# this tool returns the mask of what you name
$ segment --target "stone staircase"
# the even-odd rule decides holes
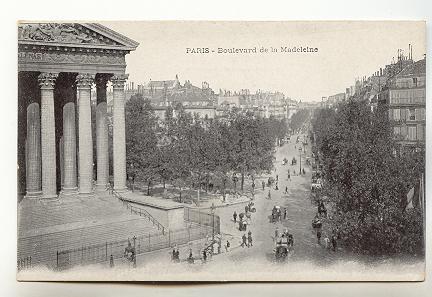
[[[31,256],[32,260],[32,266],[43,265],[55,267],[57,251],[71,249],[120,240],[124,240],[136,236],[161,233],[155,225],[145,217],[138,216],[119,203],[116,198],[105,193],[94,197],[84,198],[76,197],[70,197],[47,203],[42,203],[38,201],[29,201],[23,200],[18,206],[18,219],[19,223],[18,234],[18,259],[25,258]]]

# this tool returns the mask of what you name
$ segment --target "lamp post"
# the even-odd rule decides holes
[[[211,209],[212,219],[212,254],[214,254],[214,249],[215,233],[215,222],[214,218],[215,210],[216,206],[215,208],[214,203],[212,203],[212,205],[210,209]]]
[[[299,148],[300,158],[299,162],[300,160],[299,165],[300,163],[300,176],[302,174],[301,161],[302,148],[300,146]]]

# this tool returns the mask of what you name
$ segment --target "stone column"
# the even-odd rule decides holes
[[[76,79],[78,91],[78,114],[79,136],[79,193],[86,195],[93,192],[93,151],[91,113],[91,86],[94,80],[94,75],[86,73],[87,74],[78,74]]]
[[[107,114],[106,89],[108,78],[107,76],[99,75],[96,78],[97,101],[96,114],[96,138],[97,160],[97,175],[96,190],[101,191],[107,190],[107,186],[109,182],[109,172],[108,137]]]
[[[40,197],[42,193],[41,186],[41,141],[40,136],[41,129],[39,104],[33,101],[27,108],[27,127],[26,150],[26,197],[33,198]]]
[[[42,173],[42,190],[43,198],[57,198],[56,179],[56,156],[55,133],[54,102],[54,92],[55,81],[58,75],[57,73],[41,73],[38,78],[41,91],[41,139]]]
[[[59,141],[59,155],[60,179],[60,183],[61,189],[63,189],[64,183],[64,137],[62,136]]]
[[[124,74],[120,75],[115,75],[110,78],[113,85],[113,158],[114,180],[114,189],[117,191],[126,191],[126,152],[125,129],[125,95],[124,86],[128,75]]]
[[[75,102],[67,102],[63,108],[63,160],[64,171],[63,169],[64,177],[63,189],[62,193],[66,195],[76,193],[77,191],[77,179],[76,146],[75,111]]]

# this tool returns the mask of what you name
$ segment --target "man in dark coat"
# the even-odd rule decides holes
[[[248,247],[253,246],[252,241],[252,233],[250,230],[248,233]]]
[[[243,234],[242,238],[242,242],[241,246],[243,247],[247,246],[247,239],[246,234]]]

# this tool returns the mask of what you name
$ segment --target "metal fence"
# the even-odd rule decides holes
[[[134,246],[137,254],[158,250],[171,247],[175,245],[182,245],[194,240],[202,239],[211,234],[213,230],[206,225],[191,225],[183,229],[171,231],[165,230],[165,234],[149,234],[118,241],[109,242],[73,249],[57,251],[56,262],[57,269],[66,269],[76,265],[83,265],[99,263],[109,261],[112,255],[115,260],[125,256],[125,249],[128,247],[129,243]]]
[[[220,233],[220,217],[214,214],[205,212],[199,209],[194,209],[185,207],[184,210],[184,220],[188,222],[195,223],[201,225],[210,227],[214,230],[215,235],[216,234]]]
[[[32,258],[33,257],[29,256],[24,258],[19,258],[17,261],[17,267],[18,271],[22,271],[20,270],[25,269],[32,268]]]
[[[124,199],[119,193],[112,189],[110,189],[110,191],[119,201],[123,203],[124,206],[131,211],[131,213],[137,214],[137,215],[146,217],[148,220],[160,230],[164,233],[165,233],[165,227],[157,220],[147,211],[144,209],[139,207],[133,206],[131,204],[124,200]]]

